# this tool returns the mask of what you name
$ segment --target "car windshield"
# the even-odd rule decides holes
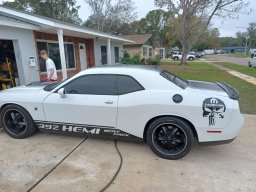
[[[187,80],[185,80],[165,70],[161,71],[160,75],[162,76],[176,85],[183,89],[185,89],[188,85],[188,84]]]
[[[44,88],[45,91],[51,91],[62,83],[66,81],[67,79],[57,82],[55,82],[50,84],[45,87]]]

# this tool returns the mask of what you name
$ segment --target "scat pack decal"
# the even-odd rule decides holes
[[[209,126],[214,126],[216,123],[216,118],[224,119],[224,114],[226,110],[226,106],[223,101],[217,98],[215,98],[211,97],[204,100],[202,105],[203,113],[203,117],[208,117],[209,119]]]
[[[135,136],[120,130],[110,127],[106,127],[87,125],[83,125],[77,124],[79,125],[73,124],[69,124],[52,122],[35,121],[36,125],[41,131],[48,132],[61,132],[79,135],[84,136],[96,135],[101,136],[112,137],[131,138],[137,139],[136,138],[138,137]]]

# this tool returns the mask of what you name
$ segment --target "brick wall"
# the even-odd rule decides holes
[[[67,71],[68,78],[76,74],[81,71],[81,65],[79,51],[79,43],[84,43],[86,47],[86,56],[88,67],[94,67],[95,65],[94,46],[94,44],[93,39],[89,39],[73,37],[69,36],[64,36],[64,42],[70,42],[74,43],[75,54],[76,64],[76,69],[68,70]],[[38,32],[34,31],[34,35],[35,41],[36,43],[36,40],[41,40],[58,41],[58,39],[57,35],[53,34]],[[46,80],[46,74],[40,74],[40,80]],[[60,71],[58,71],[58,79],[61,80],[62,78],[62,72]],[[40,68],[39,62],[38,64],[39,68]],[[38,49],[37,52],[38,54]]]

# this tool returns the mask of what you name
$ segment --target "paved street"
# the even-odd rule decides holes
[[[231,192],[236,191],[249,192],[256,192],[256,149],[255,151],[256,142],[255,138],[256,132],[256,116],[252,115],[245,115],[245,124],[236,140],[230,144],[216,146],[200,147],[195,144],[190,154],[181,160],[173,161],[161,159],[151,152],[148,146],[144,143],[118,142],[118,147],[122,154],[123,158],[123,165],[119,174],[116,179],[106,191],[110,192],[129,191],[177,191],[181,192],[193,191],[197,192],[204,191],[214,192],[219,191]],[[108,183],[118,168],[120,160],[114,146],[114,142],[110,140],[90,139],[68,136],[53,135],[38,133],[34,136],[27,139],[20,140],[12,139],[0,129],[0,166],[0,192],[24,192],[34,186],[32,192],[58,191],[62,192],[99,191]]]
[[[205,59],[209,58],[209,60],[213,60],[220,61],[228,62],[240,65],[247,66],[248,66],[248,63],[250,58],[242,58],[232,57],[225,55],[207,55]]]

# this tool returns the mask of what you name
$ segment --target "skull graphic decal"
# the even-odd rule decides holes
[[[203,108],[203,117],[208,117],[209,119],[209,126],[214,126],[216,123],[216,118],[224,118],[224,112],[226,111],[226,107],[223,101],[217,98],[208,98],[203,101],[202,110]]]

